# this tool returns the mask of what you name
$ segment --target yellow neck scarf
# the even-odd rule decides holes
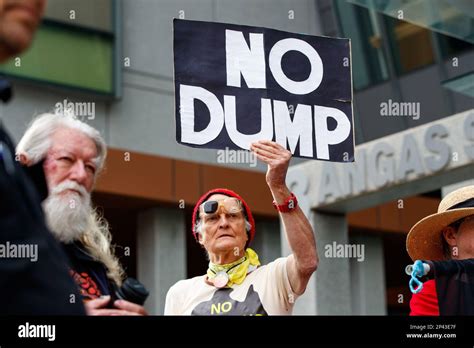
[[[222,265],[214,264],[211,262],[209,263],[209,267],[207,271],[207,275],[210,280],[214,279],[219,272],[226,272],[229,278],[226,286],[231,288],[233,284],[241,284],[244,280],[247,274],[257,268],[260,264],[257,253],[253,250],[251,248],[247,248],[245,252],[245,256],[238,260],[232,263]]]

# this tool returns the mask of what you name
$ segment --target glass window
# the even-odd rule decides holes
[[[113,32],[113,10],[111,0],[48,0],[45,14],[45,18],[70,25],[89,28],[101,31]]]
[[[443,87],[447,88],[455,92],[463,94],[472,98],[474,98],[474,72],[469,72],[467,73],[442,82]]]
[[[347,37],[351,39],[352,60],[352,70],[354,85],[354,89],[361,89],[386,80],[388,76],[385,60],[381,44],[381,36],[377,21],[374,12],[362,7],[356,6],[343,1],[334,1],[342,36]]]
[[[47,10],[43,22],[36,34],[35,40],[29,50],[17,59],[11,60],[0,66],[0,72],[15,77],[62,87],[67,87],[95,94],[114,96],[115,92],[114,60],[116,47],[116,38],[113,25],[113,12],[114,0],[49,0]]]
[[[472,48],[474,41],[474,8],[472,0],[431,0],[427,1],[417,0],[346,0],[351,3],[383,14],[390,46],[393,54],[397,73],[402,74],[426,66],[435,62],[435,58],[432,32],[436,32],[436,40],[438,41],[442,57],[446,58]]]
[[[442,56],[445,59],[470,50],[474,50],[474,46],[472,43],[468,42],[452,37],[441,34],[436,34],[437,39],[439,43]]]
[[[374,0],[346,0],[352,3],[377,11],[389,16],[409,22],[421,27],[463,40],[474,44],[474,8],[472,0]]]
[[[432,43],[431,31],[416,25],[390,17],[383,16],[385,23],[390,46],[397,74],[403,74],[434,63],[435,59]]]

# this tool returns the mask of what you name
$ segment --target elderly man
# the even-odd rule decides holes
[[[4,315],[44,315],[48,314],[63,315],[78,315],[85,314],[82,303],[70,301],[72,294],[77,294],[76,286],[68,274],[66,266],[66,257],[55,240],[46,227],[40,202],[48,191],[42,189],[45,185],[44,175],[40,164],[24,170],[15,160],[13,143],[3,127],[0,118],[0,246],[4,252],[7,246],[22,248],[29,247],[36,251],[36,258],[4,258],[0,258],[0,313]],[[17,56],[27,49],[32,41],[45,7],[46,0],[1,0],[0,5],[0,62],[4,63],[7,59]],[[0,79],[0,99],[5,102],[11,95],[10,87],[6,80]],[[10,116],[2,113],[2,118]]]
[[[37,117],[32,123],[17,146],[17,153],[21,162],[28,166],[33,165],[44,159],[43,166],[49,191],[49,195],[43,205],[49,227],[68,255],[71,263],[70,273],[77,284],[84,299],[88,314],[97,315],[142,315],[146,313],[142,306],[123,300],[114,301],[114,308],[106,308],[115,286],[122,284],[123,271],[110,246],[111,236],[105,221],[98,216],[91,204],[90,195],[97,177],[103,167],[106,155],[106,145],[98,131],[70,115],[52,114],[44,114]]]
[[[165,315],[291,315],[295,299],[304,292],[309,279],[317,267],[318,260],[312,228],[302,211],[298,206],[296,197],[290,192],[285,183],[285,178],[292,154],[274,141],[261,141],[252,144],[251,150],[268,165],[266,180],[274,199],[273,205],[279,211],[290,247],[293,252],[290,256],[281,258],[261,267],[256,253],[248,247],[255,233],[255,225],[250,208],[239,195],[229,189],[214,189],[203,195],[196,204],[193,214],[193,232],[196,239],[207,252],[210,262],[206,275],[180,281],[170,288],[166,298]]]
[[[474,185],[455,190],[442,199],[439,205],[437,213],[427,216],[414,225],[407,236],[406,244],[408,253],[413,261],[422,260],[434,263],[438,267],[436,271],[437,280],[429,280],[423,284],[421,292],[414,294],[410,302],[411,315],[474,315],[474,286],[472,270],[469,265],[474,262]],[[455,278],[448,283],[443,279],[452,272]],[[463,280],[457,285],[457,279]],[[465,275],[463,268],[467,271]]]

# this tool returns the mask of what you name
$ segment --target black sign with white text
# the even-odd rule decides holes
[[[174,19],[174,53],[176,116],[176,138],[178,143],[196,147],[222,149],[249,149],[252,142],[265,139],[276,141],[291,151],[294,156],[339,162],[354,162],[354,139],[352,109],[352,94],[350,40],[344,39],[312,36],[256,27]]]

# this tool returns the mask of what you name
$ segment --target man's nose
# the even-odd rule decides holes
[[[86,181],[87,177],[87,173],[84,162],[83,162],[79,160],[77,161],[76,161],[71,169],[70,176],[68,177],[72,180],[73,180],[82,185],[84,185]]]
[[[225,216],[227,215],[223,213],[221,214],[220,215],[219,224],[219,228],[224,228],[228,227],[229,223],[227,217]]]

